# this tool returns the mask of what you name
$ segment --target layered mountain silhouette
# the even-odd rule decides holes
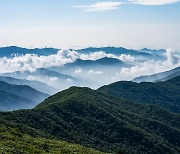
[[[8,111],[21,109],[25,109],[32,108],[49,96],[48,94],[42,93],[26,85],[14,85],[6,83],[7,82],[0,81],[0,111]]]
[[[43,93],[46,93],[50,95],[55,94],[57,91],[58,90],[44,83],[43,82],[30,80],[20,79],[9,77],[4,76],[0,76],[0,81],[2,81],[6,82],[10,84],[19,85],[27,85]]]
[[[10,73],[4,73],[0,75],[2,76],[11,77],[21,79],[27,79],[36,80],[44,82],[48,82],[49,84],[49,85],[55,89],[56,89],[56,92],[66,88],[72,85],[73,84],[82,85],[80,84],[84,81],[76,77],[74,77],[70,75],[62,74],[55,71],[44,68],[39,68],[32,72],[33,71],[18,71]],[[52,88],[48,89],[51,90],[51,89]],[[51,82],[48,81],[53,81]]]
[[[104,51],[106,53],[117,55],[117,56],[123,54],[127,54],[137,56],[141,56],[139,55],[144,56],[150,56],[150,54],[144,52],[143,54],[143,52],[139,52],[135,50],[123,48],[124,47],[107,47],[95,48],[91,47],[89,48],[88,48],[77,50],[78,54],[79,53],[87,54],[88,53],[100,51]]]
[[[122,54],[130,55],[135,56],[141,56],[151,58],[155,58],[156,60],[157,57],[160,58],[162,61],[163,57],[162,54],[164,54],[165,50],[161,49],[162,50],[153,50],[145,48],[140,50],[127,49],[122,47],[104,47],[96,48],[91,47],[87,48],[77,50],[74,50],[81,54],[88,54],[90,53],[102,51],[108,54],[113,54],[118,56]],[[11,57],[15,55],[16,55],[35,54],[40,56],[42,55],[46,56],[54,54],[58,54],[56,53],[61,49],[53,48],[35,48],[31,49],[14,46],[10,46],[8,47],[1,47],[0,50],[0,57]],[[70,49],[71,52],[74,49]],[[156,57],[154,56],[158,56]]]
[[[166,53],[166,50],[162,49],[157,50],[147,49],[149,48],[145,48],[138,51],[143,52],[150,54],[154,54],[161,55]]]
[[[78,59],[74,62],[73,63],[69,63],[63,66],[65,68],[70,68],[79,67],[83,68],[81,67],[91,68],[102,67],[102,66],[106,67],[110,67],[114,66],[118,67],[119,66],[121,67],[126,65],[128,64],[126,64],[120,60],[115,58],[111,58],[105,57],[106,58],[102,58],[97,60],[84,60]]]
[[[35,54],[40,56],[41,55],[47,56],[52,54],[56,54],[57,53],[59,49],[51,48],[40,48],[42,49],[38,48],[30,49],[18,47],[16,46],[11,46],[9,47],[1,47],[0,50],[0,57],[10,57],[14,55],[20,55],[31,54]]]
[[[180,75],[180,67],[177,67],[177,68],[167,71],[151,75],[137,77],[131,81],[138,82],[152,82],[161,81],[165,81],[172,78]]]

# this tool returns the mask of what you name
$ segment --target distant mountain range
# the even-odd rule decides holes
[[[0,81],[0,111],[8,111],[12,110],[25,109],[32,108],[49,96],[49,95],[40,92],[26,85],[14,85],[6,83],[7,82]]]
[[[91,47],[89,48],[88,48],[77,50],[78,54],[79,53],[85,54],[93,52],[104,51],[106,53],[113,54],[118,56],[122,54],[127,54],[137,56],[141,56],[139,55],[144,56],[150,56],[150,54],[136,51],[137,50],[128,49],[121,47],[107,47],[95,48]]]
[[[177,68],[167,71],[151,75],[137,77],[131,81],[138,82],[152,82],[161,81],[165,81],[172,78],[180,75],[180,67],[177,67]]]
[[[122,64],[124,63],[120,60],[115,58],[111,58],[106,57],[96,60],[85,60],[77,59],[74,63],[75,66],[79,66],[90,65],[117,65]]]
[[[64,65],[60,66],[55,66],[47,68],[49,70],[51,70],[60,73],[67,74],[76,78],[76,80],[71,80],[76,81],[79,79],[79,81],[73,83],[78,83],[73,85],[80,86],[86,86],[97,89],[98,87],[104,85],[105,80],[104,78],[109,76],[110,74],[114,74],[117,70],[123,67],[129,67],[133,65],[124,62],[116,58],[111,58],[105,57],[95,60],[84,60],[78,59],[75,61],[71,63],[68,63]],[[76,72],[79,70],[81,72]],[[93,77],[90,75],[94,75]]]
[[[145,53],[143,52],[150,54],[154,54],[161,55],[166,53],[166,50],[162,49],[158,50],[154,50],[146,48],[142,49],[137,51],[139,51]]]
[[[84,68],[82,67],[88,68],[86,67],[90,68],[103,67],[101,66],[106,67],[113,67],[111,66],[122,67],[128,65],[126,64],[120,60],[115,58],[111,58],[105,57],[97,60],[85,60],[77,59],[75,62],[66,64],[62,67],[66,68],[70,68],[70,69],[79,67]]]
[[[10,84],[19,85],[27,85],[43,93],[46,93],[50,95],[55,94],[57,91],[58,90],[44,83],[43,82],[30,80],[20,79],[9,77],[4,76],[0,76],[0,81],[2,81],[6,82]]]
[[[82,80],[75,77],[68,75],[62,74],[55,71],[43,68],[39,68],[32,72],[30,71],[20,71],[9,73],[4,73],[0,75],[2,76],[11,77],[21,79],[25,79],[32,78],[32,80],[42,80],[42,82],[48,82],[52,80],[52,85],[51,83],[49,83],[54,89],[58,89],[58,92],[59,91],[67,87],[73,83],[70,83],[73,82],[75,84],[79,83],[80,85],[81,81]],[[53,88],[49,88],[50,91]],[[56,91],[57,93],[57,90],[55,90]],[[72,81],[70,82],[68,81]]]
[[[30,49],[13,46],[9,46],[11,47],[1,47],[0,50],[0,57],[12,57],[13,55],[17,55],[32,54],[36,54],[40,56],[41,55],[47,56],[50,55],[55,54],[57,53],[59,49],[51,48],[43,48],[39,49],[39,48]]]
[[[145,48],[140,50],[136,50],[128,49],[121,47],[104,47],[96,48],[91,47],[87,48],[77,50],[74,50],[81,54],[90,54],[90,53],[102,51],[108,54],[112,54],[118,56],[122,54],[130,55],[135,56],[140,56],[144,57],[153,58],[157,59],[158,58],[162,60],[165,58],[161,55],[165,53],[165,50],[161,49],[162,50],[153,50]],[[46,56],[54,54],[58,54],[56,53],[61,49],[53,48],[37,48],[31,49],[23,48],[15,46],[11,46],[9,47],[1,47],[0,50],[0,57],[11,57],[14,55],[19,55],[32,54],[36,54],[40,56],[42,55]],[[70,49],[71,51],[74,49]]]
[[[180,118],[179,114],[175,114],[167,111],[158,106],[158,104],[155,105],[151,100],[154,100],[154,93],[160,94],[153,90],[162,88],[168,90],[170,85],[172,86],[170,89],[174,86],[174,90],[178,90],[179,86],[180,77],[178,77],[165,82],[154,84],[152,89],[151,83],[141,84],[141,88],[145,87],[145,92],[141,95],[146,95],[149,100],[145,99],[152,104],[145,104],[126,100],[119,97],[124,96],[120,92],[122,85],[121,83],[115,83],[109,86],[103,87],[96,91],[89,88],[84,88],[72,87],[50,97],[38,105],[34,109],[28,110],[23,110],[5,113],[0,113],[1,119],[9,125],[11,123],[19,128],[25,134],[49,138],[55,137],[54,138],[76,143],[103,151],[112,153],[117,151],[125,153],[178,153],[180,145],[179,138],[180,140]],[[128,92],[129,86],[123,86],[128,88],[124,89],[124,91],[128,95],[133,96],[132,93]],[[138,92],[134,90],[134,95],[138,97]],[[157,97],[158,99],[164,101],[163,97]],[[152,94],[152,98],[147,96]],[[130,83],[122,83],[128,85]],[[110,94],[106,94],[107,91]],[[169,93],[170,96],[173,93]],[[138,84],[135,86],[139,87]]]

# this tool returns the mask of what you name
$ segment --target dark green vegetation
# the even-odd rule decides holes
[[[35,106],[40,102],[44,100],[44,99],[48,97],[48,95],[40,92],[28,86],[24,85],[14,85],[6,83],[7,82],[0,81],[0,111],[7,111],[20,109],[27,108],[31,108]]]
[[[160,105],[160,106],[173,112],[180,113],[180,76],[174,78],[164,82],[150,83],[152,82],[143,82],[139,83],[124,81],[117,82],[100,88],[97,90],[100,92],[106,93],[110,95],[126,99],[130,101],[132,101],[142,103],[146,103]]]
[[[124,153],[180,153],[180,118],[179,114],[171,113],[157,106],[133,103],[116,97],[110,96],[88,88],[82,88],[72,87],[55,95],[50,97],[33,109],[29,110],[23,110],[4,113],[0,113],[0,116],[3,120],[14,123],[25,134],[49,138],[56,138],[90,147],[107,152],[114,152],[121,149]],[[174,80],[170,83],[173,84]]]
[[[76,153],[85,154],[83,153],[92,154],[100,154],[102,153],[93,149],[84,147],[80,145],[74,144],[73,144],[55,139],[47,139],[36,136],[36,137],[31,136],[24,133],[19,129],[13,125],[7,125],[7,123],[1,120],[0,121],[0,153],[14,153],[18,154],[23,153],[23,154],[36,153],[40,154],[49,153],[58,154],[65,153],[69,154]]]

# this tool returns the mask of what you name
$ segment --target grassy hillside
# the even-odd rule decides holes
[[[24,110],[4,113],[0,113],[1,117],[9,122],[13,122],[23,125],[19,127],[26,133],[30,135],[34,133],[22,128],[23,127],[30,127],[50,136],[76,143],[81,144],[88,147],[92,147],[101,151],[112,152],[118,151],[120,149],[125,153],[178,153],[180,150],[180,118],[179,114],[170,113],[157,106],[133,103],[92,90],[88,88],[81,88],[73,87],[50,97],[33,109],[31,110]]]
[[[175,78],[174,78],[164,82],[159,82],[155,83],[147,82],[138,83],[126,81],[122,81],[118,82],[105,86],[102,87],[97,90],[100,92],[106,93],[113,96],[114,96],[141,103],[146,103],[159,105],[164,108],[174,112],[180,113],[180,76]]]
[[[25,154],[34,153],[42,154],[46,153],[59,154],[64,154],[64,153],[68,154],[77,153],[82,154],[86,153],[89,154],[101,154],[102,152],[97,151],[91,148],[89,148],[76,144],[69,143],[64,141],[62,141],[55,139],[48,139],[37,137],[33,137],[29,135],[22,133],[19,129],[15,127],[9,126],[1,122],[0,127],[0,153],[21,153]]]

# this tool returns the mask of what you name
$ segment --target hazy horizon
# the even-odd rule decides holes
[[[88,1],[76,0],[62,1],[54,0],[53,2],[48,0],[40,0],[36,1],[18,0],[14,1],[6,0],[7,1],[0,0],[0,46],[18,46],[31,48],[42,47],[71,48],[80,48],[92,46],[94,47],[107,46],[118,46],[135,49],[147,48],[156,49],[166,49],[170,48],[176,50],[180,50],[180,43],[179,45],[180,37],[180,5],[179,0],[132,0],[117,0],[111,1],[103,0],[105,1],[87,0]]]

